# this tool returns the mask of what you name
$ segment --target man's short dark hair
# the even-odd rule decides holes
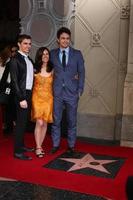
[[[18,36],[18,43],[20,43],[25,39],[30,39],[31,41],[31,36],[26,34],[22,34]]]
[[[59,39],[61,34],[63,33],[67,33],[70,37],[71,35],[71,31],[66,27],[61,27],[57,32],[57,38]]]

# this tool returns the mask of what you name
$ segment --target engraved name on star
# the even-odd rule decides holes
[[[88,153],[89,154],[87,154],[83,157],[79,159],[73,158],[59,158],[62,160],[73,163],[75,164],[68,170],[67,170],[68,172],[77,170],[87,168],[95,169],[95,170],[99,171],[109,174],[111,173],[102,165],[115,162],[118,160],[99,160],[98,158],[98,160],[94,158]]]

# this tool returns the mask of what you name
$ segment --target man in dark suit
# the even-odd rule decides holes
[[[29,151],[34,151],[32,150],[34,149],[25,147],[24,142],[24,135],[28,119],[29,113],[30,115],[31,101],[31,97],[33,82],[33,65],[31,61],[28,56],[29,52],[31,48],[31,37],[28,35],[23,34],[19,36],[18,41],[18,45],[19,49],[18,52],[14,58],[11,58],[10,62],[9,62],[11,78],[11,80],[14,96],[15,94],[16,112],[16,121],[15,138],[14,157],[23,160],[31,160],[32,158],[24,154],[24,152]]]
[[[51,153],[54,153],[58,151],[60,144],[61,133],[60,129],[63,110],[65,106],[66,111],[68,128],[67,139],[68,137],[68,152],[73,153],[74,151],[76,140],[76,131],[77,113],[78,101],[83,92],[84,86],[85,73],[83,56],[82,55],[80,51],[75,49],[71,47],[70,46],[71,33],[69,29],[65,27],[63,27],[58,30],[57,35],[57,40],[60,48],[54,49],[51,52],[51,61],[54,67],[54,81],[53,85],[54,99],[54,112],[53,114],[54,118],[54,122],[52,126],[52,132],[53,148],[51,149]]]
[[[12,93],[12,90],[10,90],[9,98],[8,102],[4,105],[4,112],[3,123],[4,121],[3,132],[5,134],[11,134],[13,131],[14,126],[16,117],[14,101],[14,97]],[[9,67],[9,63],[10,59],[16,55],[18,48],[16,44],[11,44],[13,45],[8,45],[3,51],[3,57],[4,55],[4,51],[7,58],[8,55],[8,57],[5,62],[5,68],[4,72],[0,81],[0,91],[5,91],[5,90],[8,86],[10,89],[10,80]]]

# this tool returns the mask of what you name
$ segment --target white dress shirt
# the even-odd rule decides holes
[[[63,51],[65,51],[66,59],[66,66],[68,62],[69,52],[69,47],[68,47],[64,49],[62,48],[60,48],[59,57],[60,61],[62,62]]]
[[[33,65],[31,61],[28,57],[29,56],[20,51],[18,51],[23,57],[24,55],[24,57],[26,64],[27,69],[26,80],[26,90],[31,90],[33,85],[33,73],[34,75],[33,69]]]

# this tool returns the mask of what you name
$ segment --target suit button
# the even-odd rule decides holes
[[[65,84],[63,82],[62,86],[65,87]]]

